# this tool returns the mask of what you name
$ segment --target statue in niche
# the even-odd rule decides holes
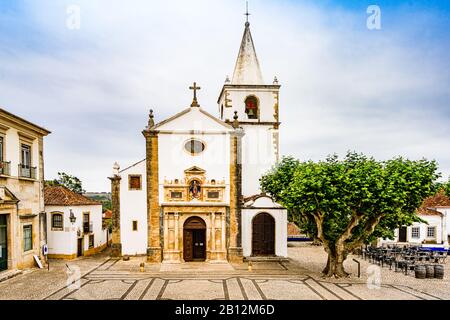
[[[192,180],[194,181],[191,181],[189,189],[191,197],[196,199],[200,197],[201,188],[200,183],[196,180]]]

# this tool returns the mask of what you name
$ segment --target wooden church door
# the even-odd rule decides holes
[[[197,217],[192,217],[187,220],[184,225],[183,236],[183,258],[185,262],[194,261],[201,261],[206,259],[206,224],[201,218]]]
[[[252,225],[253,229],[252,234],[252,255],[256,256],[259,255],[275,255],[275,221],[273,217],[269,214],[265,213],[261,213],[254,217]]]

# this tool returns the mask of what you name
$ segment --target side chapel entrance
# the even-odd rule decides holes
[[[206,224],[201,218],[197,217],[190,217],[185,223],[183,229],[183,257],[186,262],[193,261],[205,261],[206,257]]]

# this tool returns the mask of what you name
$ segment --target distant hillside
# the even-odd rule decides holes
[[[107,210],[111,210],[111,193],[103,192],[88,192],[83,195],[85,196],[96,201],[97,201],[101,202],[103,207],[103,211]]]

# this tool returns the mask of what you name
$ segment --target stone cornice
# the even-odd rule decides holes
[[[241,85],[225,84],[222,89],[219,96],[217,103],[219,103],[226,89],[238,89],[245,90],[258,91],[258,89],[262,91],[266,91],[268,89],[275,90],[279,90],[281,87],[281,85]]]
[[[146,129],[142,131],[142,133],[146,138],[148,137],[157,136],[159,134],[159,130]]]
[[[1,108],[0,109],[0,121],[6,121],[19,128],[19,129],[23,129],[25,130],[34,132],[40,134],[38,135],[46,136],[51,133],[50,131],[42,127],[36,125],[28,121],[9,112]]]

